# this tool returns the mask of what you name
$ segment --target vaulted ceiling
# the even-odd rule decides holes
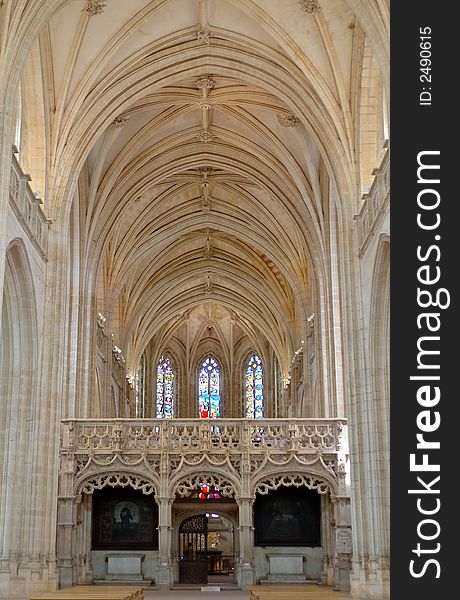
[[[75,0],[61,4],[40,35],[40,54],[45,83],[49,172],[47,205],[55,219],[66,206],[64,190],[78,180],[79,224],[87,289],[96,299],[97,309],[107,315],[118,342],[134,363],[154,335],[171,335],[189,309],[209,303],[224,307],[247,323],[248,335],[267,340],[285,366],[299,342],[307,317],[316,310],[317,296],[325,291],[330,241],[331,188],[336,189],[341,203],[336,213],[352,214],[358,186],[356,112],[364,47],[369,46],[379,62],[385,54],[385,44],[371,31],[375,18],[386,25],[388,8],[385,0],[303,0],[129,0]]]

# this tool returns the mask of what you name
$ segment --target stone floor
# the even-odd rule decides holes
[[[235,590],[225,589],[220,592],[202,592],[199,590],[174,590],[170,591],[146,590],[144,596],[145,600],[240,600],[248,600],[249,596],[248,591]],[[338,592],[329,587],[311,586],[305,589],[307,590],[306,599],[311,600],[348,600],[352,597],[349,594]],[[286,600],[289,600],[287,593]]]
[[[154,589],[151,590],[145,589],[144,596],[144,600],[249,600],[249,592],[236,589],[223,589],[219,592],[203,592],[199,589],[180,589],[168,591],[162,591]],[[309,596],[306,595],[306,600],[349,600],[353,597],[349,594],[334,591],[332,587],[314,586],[309,586],[305,589]],[[7,598],[3,600],[19,600],[17,599],[9,599]],[[289,600],[287,593],[286,600]]]
[[[153,590],[144,592],[144,599],[147,600],[224,600],[248,600],[249,596],[248,591],[234,590],[224,590],[220,592],[202,592],[199,590],[189,590],[181,590],[161,591]]]

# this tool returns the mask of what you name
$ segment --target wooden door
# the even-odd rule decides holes
[[[181,525],[179,531],[180,582],[183,583],[206,584],[208,572],[207,561],[207,524],[208,518],[204,515],[198,515],[186,519]]]

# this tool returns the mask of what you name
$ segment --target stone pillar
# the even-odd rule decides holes
[[[241,495],[235,498],[239,508],[239,558],[237,564],[237,581],[239,586],[244,589],[255,583],[254,539],[253,514],[253,508],[254,498],[251,494],[251,479],[250,448],[250,432],[248,423],[244,422],[242,432],[241,491]]]
[[[237,564],[237,583],[243,589],[255,584],[255,571],[254,556],[253,552],[254,546],[253,508],[254,498],[244,497],[236,498],[239,508],[239,558]]]
[[[352,541],[350,519],[350,498],[347,496],[338,496],[335,500],[335,518],[337,525],[335,531],[335,589],[341,591],[346,592],[350,591],[350,580],[352,561],[351,563],[352,551]]]
[[[322,561],[321,580],[325,585],[333,585],[335,581],[334,568],[335,546],[335,524],[333,509],[329,495],[320,495],[321,507],[321,542],[323,553]]]
[[[74,560],[73,553],[76,523],[76,508],[75,497],[64,497],[60,496],[58,504],[58,531],[57,542],[59,581],[60,587],[70,587],[75,583],[74,572]]]
[[[70,421],[62,426],[61,434],[62,444],[60,462],[60,471],[58,505],[57,540],[57,556],[58,576],[60,587],[70,587],[75,583],[74,568],[74,557],[77,517],[76,499],[73,488],[74,470],[75,426],[74,421]]]
[[[91,584],[93,577],[91,557],[92,541],[92,495],[86,494],[82,494],[81,502],[77,506],[77,538],[76,555],[78,558],[78,571],[77,584]]]
[[[158,588],[163,589],[169,589],[173,582],[172,555],[172,546],[171,542],[172,530],[172,506],[174,498],[167,496],[160,496],[155,498],[159,506],[158,543],[159,541],[159,560],[158,575],[156,583]]]

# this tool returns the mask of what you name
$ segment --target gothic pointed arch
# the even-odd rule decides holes
[[[149,495],[158,493],[159,487],[159,482],[152,477],[140,472],[116,469],[112,470],[100,471],[84,477],[75,479],[75,483],[74,492],[77,502],[81,500],[83,494],[92,494],[96,489],[100,490],[106,487],[119,487],[123,488],[130,487],[136,490],[141,490],[143,494]]]
[[[294,471],[284,467],[284,470],[275,470],[267,472],[263,475],[260,475],[252,484],[252,490],[254,495],[257,493],[262,494],[266,494],[271,490],[275,490],[282,486],[288,487],[293,486],[297,487],[301,486],[305,486],[309,489],[316,490],[320,495],[329,494],[335,497],[339,492],[339,485],[337,480],[331,473],[327,474],[326,472],[321,473],[313,469],[309,470],[301,469]]]
[[[37,409],[35,392],[38,387],[39,344],[38,335],[36,294],[34,280],[27,249],[21,238],[16,238],[7,245],[6,256],[0,334],[0,471],[3,482],[9,484],[3,485],[2,497],[6,510],[0,510],[0,545],[9,552],[15,553],[21,542],[14,533],[20,528],[21,515],[32,510],[30,495],[24,494],[24,486],[30,484],[32,473],[27,469],[33,449],[32,426]]]
[[[190,496],[193,492],[197,491],[201,484],[205,484],[219,490],[220,494],[223,498],[230,498],[239,495],[240,491],[240,486],[237,480],[232,476],[226,473],[221,469],[214,467],[212,473],[206,472],[205,468],[197,473],[196,469],[180,474],[171,480],[171,488],[173,495],[182,498]]]

